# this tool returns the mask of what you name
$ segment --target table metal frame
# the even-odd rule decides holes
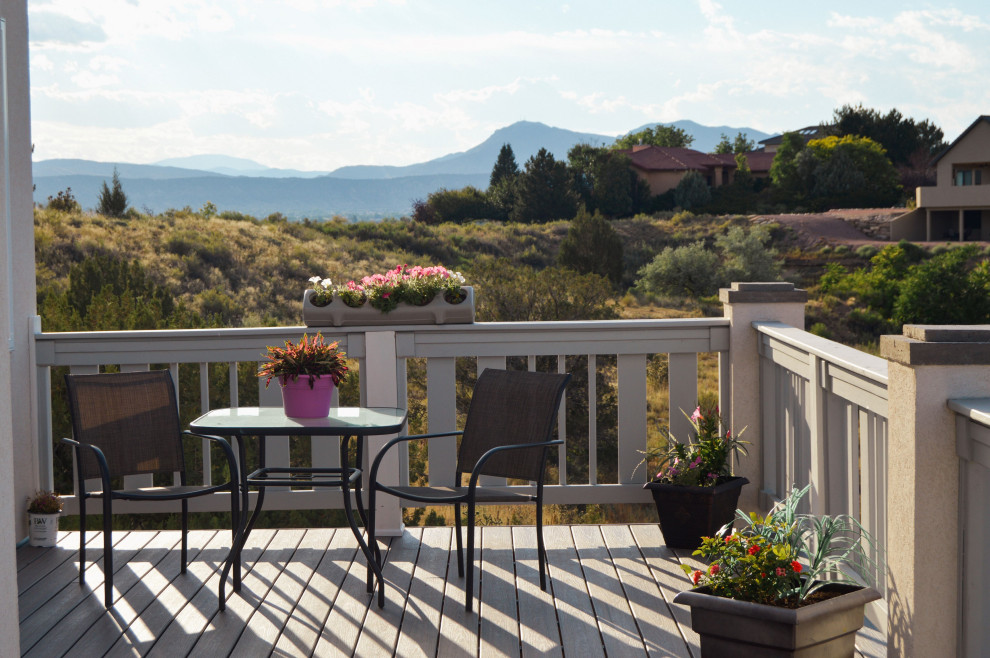
[[[238,479],[241,498],[241,517],[231,521],[237,526],[234,541],[221,575],[219,610],[225,610],[225,586],[228,575],[233,569],[233,591],[241,591],[241,554],[244,545],[262,510],[266,488],[272,486],[308,486],[339,488],[342,493],[344,514],[369,566],[368,592],[373,592],[373,582],[384,588],[381,568],[354,517],[350,493],[354,491],[359,517],[367,529],[368,517],[362,498],[362,466],[365,436],[397,434],[406,422],[406,411],[402,409],[375,407],[345,407],[331,409],[328,418],[287,418],[280,407],[239,407],[212,410],[191,422],[190,429],[197,433],[225,435],[237,439],[238,453]],[[339,439],[340,467],[266,467],[266,443],[267,436],[333,436]],[[257,437],[259,444],[259,467],[248,474],[245,443],[247,437]],[[249,487],[257,487],[258,493],[254,510],[248,521]],[[349,462],[351,438],[356,440],[356,460],[353,468]]]

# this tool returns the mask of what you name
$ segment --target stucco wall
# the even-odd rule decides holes
[[[650,189],[651,194],[656,195],[662,194],[676,187],[687,171],[672,172],[668,171],[648,171],[637,168],[635,171],[642,179],[646,181]]]
[[[0,251],[0,412],[0,602],[0,656],[19,655],[15,544],[27,535],[25,499],[38,485],[38,468],[35,444],[36,425],[33,398],[33,370],[30,349],[29,318],[35,314],[35,294],[28,52],[26,0],[0,0],[0,14],[5,22],[5,76],[8,114],[0,118],[7,128],[7,143],[0,130],[0,156],[6,153],[8,158],[0,157],[0,184],[4,188],[0,208],[0,231],[3,247]]]
[[[984,163],[990,160],[990,122],[980,121],[962,140],[951,148],[937,163],[937,186],[940,188],[952,185],[952,173],[953,165],[960,163]],[[985,184],[990,184],[990,181],[984,181]]]

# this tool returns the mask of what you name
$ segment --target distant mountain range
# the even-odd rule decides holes
[[[115,166],[131,205],[140,209],[155,211],[188,206],[198,209],[209,200],[222,210],[233,210],[260,217],[279,211],[290,219],[323,218],[338,215],[360,219],[409,215],[413,202],[440,188],[455,189],[470,185],[484,189],[502,144],[510,144],[520,167],[541,148],[547,148],[557,159],[566,159],[569,149],[580,142],[600,146],[611,144],[616,137],[570,131],[524,120],[495,131],[488,139],[467,151],[449,154],[426,162],[403,166],[349,166],[326,172],[269,168],[250,160],[221,155],[200,155],[164,160],[154,164],[108,163],[74,159],[43,160],[33,164],[36,202],[42,203],[68,186],[84,208],[95,207],[103,181],[109,181]],[[737,132],[745,132],[750,140],[758,141],[771,135],[747,128],[709,127],[690,121],[679,121],[668,124],[685,130],[694,137],[693,149],[712,151],[723,133],[733,138]],[[631,132],[658,125],[649,123]]]

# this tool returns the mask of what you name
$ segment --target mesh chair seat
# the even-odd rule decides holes
[[[462,540],[460,506],[467,504],[467,553],[473,556],[475,509],[477,503],[535,502],[538,556],[541,589],[546,590],[546,555],[542,531],[543,483],[548,451],[551,446],[563,444],[563,440],[551,440],[561,400],[570,375],[538,372],[485,369],[476,382],[461,439],[455,471],[456,482],[463,482],[462,474],[470,474],[469,485],[452,487],[437,486],[421,487],[395,486],[378,482],[378,469],[387,450],[404,441],[435,436],[450,436],[451,433],[396,438],[386,444],[375,458],[369,476],[369,543],[380,566],[382,557],[374,537],[375,495],[379,492],[418,502],[455,504],[458,575],[465,576]],[[477,484],[481,475],[536,482],[536,495],[510,492]],[[465,608],[471,611],[473,598],[473,558],[467,561]],[[380,583],[378,594],[379,607],[384,606],[384,583]],[[372,591],[372,569],[368,567],[368,592]]]
[[[180,571],[185,574],[187,561],[188,499],[224,490],[230,493],[233,538],[239,522],[239,502],[234,455],[228,443],[220,437],[195,435],[221,446],[230,470],[230,480],[217,485],[187,485],[182,437],[191,433],[183,432],[180,424],[175,386],[169,370],[81,375],[68,374],[65,378],[74,439],[62,439],[74,448],[80,521],[79,582],[84,585],[87,502],[90,498],[102,499],[105,587],[104,598],[106,608],[111,607],[114,571],[111,534],[112,504],[115,499],[181,501],[181,544]],[[111,479],[130,475],[166,474],[169,478],[178,471],[179,484],[115,490],[111,489]],[[101,490],[86,491],[86,479],[100,479]],[[221,581],[219,593],[221,609],[223,605],[225,583]]]
[[[378,490],[386,492],[410,500],[414,500],[418,497],[436,500],[436,502],[451,502],[455,499],[460,499],[466,502],[471,490],[467,487],[417,486],[387,486],[379,485]],[[534,501],[535,496],[531,494],[501,491],[484,487],[474,489],[474,498],[477,503],[510,503],[517,502],[521,503]]]

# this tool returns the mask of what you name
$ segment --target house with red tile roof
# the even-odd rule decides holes
[[[652,195],[662,194],[676,187],[687,173],[693,171],[700,173],[711,187],[717,187],[733,182],[737,167],[734,154],[707,154],[693,149],[681,147],[661,147],[649,145],[639,145],[619,151],[628,156],[632,167],[639,177],[648,183]],[[745,153],[752,175],[756,177],[767,177],[774,154],[761,151]]]

